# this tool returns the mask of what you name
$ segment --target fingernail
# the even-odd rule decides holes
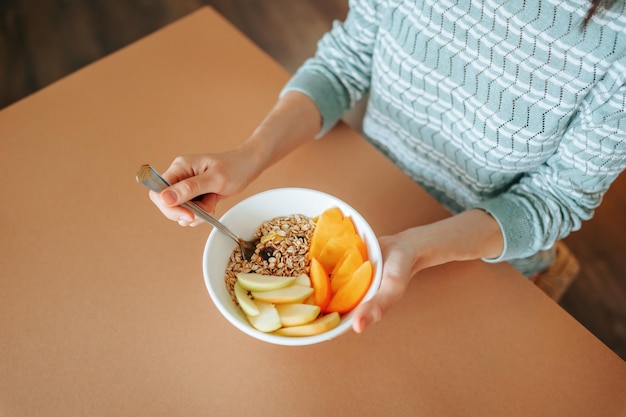
[[[190,222],[190,220],[186,218],[182,217],[178,219],[178,224],[181,226],[188,226]]]
[[[161,198],[165,204],[170,205],[176,205],[178,200],[178,196],[177,195],[174,191],[170,190],[166,190],[162,192],[161,197]]]

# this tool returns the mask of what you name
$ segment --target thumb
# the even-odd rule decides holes
[[[382,319],[385,314],[402,296],[407,286],[405,280],[396,279],[391,277],[386,277],[382,282],[379,290],[375,296],[371,299],[358,307],[355,311],[353,322],[353,330],[357,333],[363,333],[366,328]]]
[[[202,193],[200,190],[200,186],[195,176],[178,182],[163,190],[160,194],[161,199],[166,205],[171,207],[176,206],[191,200]]]

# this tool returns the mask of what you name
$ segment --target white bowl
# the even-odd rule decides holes
[[[339,207],[343,214],[352,218],[357,230],[367,246],[369,258],[374,268],[373,282],[361,303],[371,298],[378,290],[382,276],[382,255],[376,236],[366,220],[353,208],[338,198],[322,192],[303,188],[283,188],[270,190],[254,195],[238,203],[225,213],[220,220],[235,233],[245,238],[251,237],[261,224],[276,217],[297,214],[313,217],[320,215],[323,211],[334,206]],[[226,267],[230,256],[236,246],[234,241],[214,228],[207,239],[203,256],[203,271],[206,285],[213,302],[226,319],[241,331],[257,339],[274,344],[295,346],[312,344],[333,339],[350,329],[352,324],[352,313],[343,315],[339,326],[327,332],[318,335],[302,337],[288,337],[262,332],[253,328],[240,308],[233,302],[224,280]]]

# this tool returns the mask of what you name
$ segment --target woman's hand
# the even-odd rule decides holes
[[[353,324],[353,328],[357,333],[361,333],[371,324],[380,320],[383,316],[403,295],[413,275],[412,271],[414,267],[415,259],[414,248],[405,238],[404,240],[401,233],[396,235],[381,237],[379,240],[384,261],[383,266],[383,276],[380,288],[377,293],[373,298],[356,309]]]
[[[202,195],[196,202],[209,213],[213,213],[217,203],[221,197],[232,195],[244,189],[256,176],[259,171],[254,167],[258,165],[255,161],[254,153],[239,148],[231,151],[217,154],[206,154],[185,156],[176,158],[167,170],[162,174],[163,178],[172,185],[160,193],[150,191],[150,198],[166,217],[184,226],[195,226],[203,221],[195,218],[192,212],[178,205]]]
[[[319,131],[321,124],[321,116],[315,104],[310,98],[299,92],[288,92],[282,96],[266,117],[250,136],[236,149],[221,153],[195,155],[176,158],[171,165],[163,174],[164,179],[173,185],[160,193],[150,192],[150,198],[166,217],[184,226],[195,226],[203,221],[194,217],[192,212],[178,205],[202,195],[198,204],[209,213],[213,213],[217,202],[224,196],[229,196],[241,191],[264,170],[306,142],[311,141]]]
[[[389,309],[402,298],[411,279],[423,269],[453,261],[459,261],[486,258],[496,258],[503,252],[504,244],[501,230],[495,219],[482,210],[473,209],[434,223],[405,230],[397,234],[379,238],[383,259],[383,276],[380,288],[373,298],[356,308],[353,323],[354,332],[361,333],[370,325],[380,320]]]

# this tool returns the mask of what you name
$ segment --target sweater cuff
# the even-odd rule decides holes
[[[280,97],[289,91],[297,91],[306,95],[313,100],[317,107],[322,119],[322,128],[315,138],[319,138],[326,134],[340,119],[348,107],[346,103],[342,103],[342,98],[345,94],[340,84],[335,80],[329,78],[317,72],[309,71],[305,72],[297,72],[287,83],[280,93]]]
[[[532,253],[531,243],[532,241],[532,225],[527,215],[520,205],[506,195],[482,202],[474,207],[483,210],[490,214],[498,223],[503,234],[504,248],[500,256],[496,258],[482,259],[486,262],[493,263],[525,257]]]

